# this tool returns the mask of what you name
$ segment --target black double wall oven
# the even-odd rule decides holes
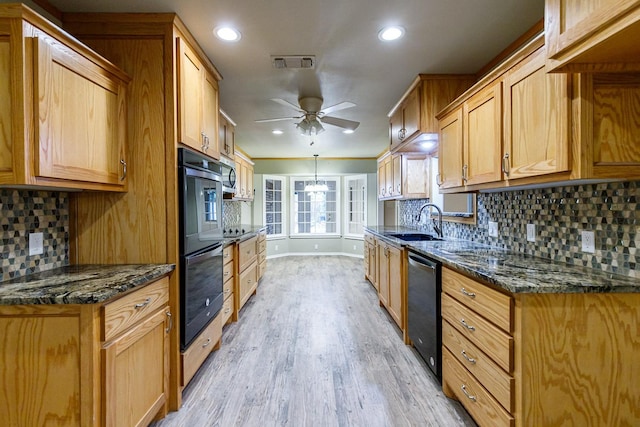
[[[185,148],[180,148],[178,152],[180,256],[181,349],[185,350],[219,312],[223,304],[223,265],[222,252],[223,248],[222,201],[223,197],[221,167],[219,163]]]

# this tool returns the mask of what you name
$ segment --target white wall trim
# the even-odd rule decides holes
[[[291,256],[344,256],[357,258],[364,259],[364,254],[356,254],[340,252],[288,252],[274,255],[270,255],[266,257],[267,260],[277,258]]]

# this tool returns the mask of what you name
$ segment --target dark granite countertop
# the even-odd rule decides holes
[[[439,261],[444,265],[467,275],[489,283],[513,293],[636,293],[640,292],[640,280],[625,276],[605,272],[587,267],[566,264],[548,259],[531,256],[470,241],[446,238],[441,241],[403,241],[386,235],[390,233],[420,232],[420,230],[404,227],[369,226],[365,229],[384,238],[390,242]]]
[[[102,303],[131,289],[147,283],[163,276],[175,269],[175,264],[131,264],[129,265],[91,265],[67,266],[29,275],[6,281],[0,282],[0,305],[62,304],[89,304]]]

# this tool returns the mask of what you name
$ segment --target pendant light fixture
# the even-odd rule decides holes
[[[314,184],[309,184],[305,186],[305,192],[324,192],[328,191],[328,187],[324,181],[321,185],[318,181],[317,174],[317,162],[318,154],[314,154],[315,162],[315,179]]]

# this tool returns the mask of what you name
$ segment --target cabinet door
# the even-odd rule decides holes
[[[218,99],[218,82],[209,72],[205,72],[203,83],[203,117],[204,147],[203,151],[210,156],[216,159],[220,159],[220,152],[218,138],[218,118],[219,114]]]
[[[388,245],[379,242],[377,246],[378,252],[378,270],[377,274],[379,297],[380,303],[386,307],[388,307],[390,298],[389,277],[389,250]]]
[[[640,32],[640,0],[545,0],[545,41],[548,59],[546,71],[640,71],[637,59],[640,47],[636,41]]]
[[[246,187],[247,191],[246,198],[250,200],[254,200],[254,172],[253,165],[246,163],[246,177],[245,175],[246,183]]]
[[[463,146],[463,121],[462,108],[458,108],[439,120],[439,127],[440,141],[438,149],[438,164],[439,172],[436,181],[441,189],[462,187],[462,174],[463,156],[462,152]]]
[[[392,157],[388,156],[385,160],[385,177],[386,193],[386,197],[391,197],[394,195],[393,186],[393,168]]]
[[[199,59],[183,39],[179,38],[177,43],[179,59],[178,100],[179,141],[186,145],[199,151],[202,151],[204,147],[203,138],[204,131],[202,126],[203,84],[204,67]]]
[[[399,155],[393,155],[391,160],[392,166],[392,196],[400,196],[402,193],[402,178],[403,174],[402,165],[402,156],[398,154]]]
[[[166,326],[168,307],[157,312],[103,347],[105,374],[104,394],[106,426],[139,426],[148,425],[166,402],[168,385],[168,332]]]
[[[403,140],[404,140],[403,135],[403,111],[401,107],[399,107],[390,118],[389,126],[390,142],[390,150],[393,150],[400,145]]]
[[[501,170],[502,148],[502,86],[501,81],[497,81],[474,95],[464,103],[463,110],[464,131],[463,136],[463,182],[468,185],[490,182],[500,181],[502,176]]]
[[[52,45],[38,37],[34,41],[35,77],[36,115],[35,138],[37,142],[36,155],[36,176],[74,180],[115,185],[124,188],[126,183],[125,154],[126,121],[125,94],[125,84],[111,78],[89,60],[60,45]]]
[[[402,154],[402,161],[403,166],[402,175],[402,186],[403,184],[402,194],[403,198],[430,198],[430,190],[429,157],[424,154]]]
[[[248,268],[240,273],[239,278],[239,301],[238,312],[252,295],[256,289],[257,285],[257,262],[254,261]]]
[[[14,102],[12,95],[13,83],[11,77],[11,58],[10,37],[0,37],[0,130],[0,170],[0,182],[12,182],[14,178],[12,173],[14,166],[13,152],[15,142],[12,133],[12,102]]]
[[[241,186],[240,190],[242,199],[246,199],[249,198],[249,165],[246,161],[242,161],[241,166],[241,178],[240,182]]]
[[[383,161],[379,161],[378,164],[378,172],[377,176],[378,186],[378,198],[381,199],[385,197],[386,195],[386,183],[385,166],[385,162]]]
[[[505,109],[504,138],[504,150],[502,167],[506,180],[565,171],[569,169],[569,144],[570,102],[566,75],[547,73],[545,69],[545,51],[542,47],[506,74],[504,82],[505,91],[504,102]]]
[[[403,110],[404,136],[404,140],[408,140],[414,137],[419,133],[420,129],[420,85],[415,89],[409,94],[404,103]]]
[[[388,310],[392,317],[400,328],[403,329],[403,312],[402,308],[403,302],[403,285],[401,249],[393,246],[389,246],[388,251],[389,299]]]

